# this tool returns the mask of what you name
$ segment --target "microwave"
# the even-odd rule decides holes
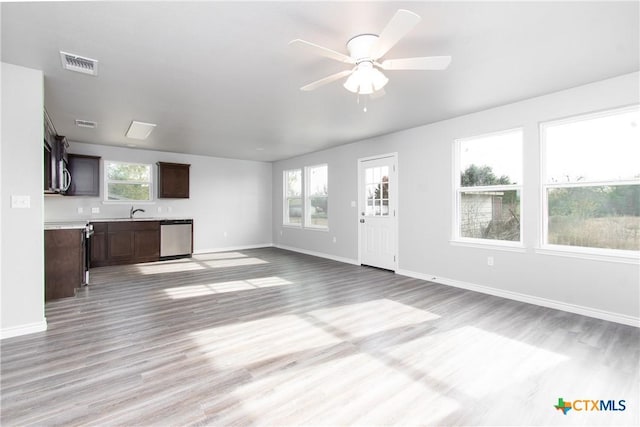
[[[71,176],[68,166],[68,149],[69,145],[65,136],[61,136],[48,134],[45,131],[44,148],[44,192],[47,194],[64,194],[69,188],[71,184]]]

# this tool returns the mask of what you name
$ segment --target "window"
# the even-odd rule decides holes
[[[317,166],[305,167],[306,188],[305,197],[305,226],[315,228],[328,228],[328,167],[326,164]]]
[[[292,225],[301,226],[303,209],[302,204],[302,176],[301,169],[284,171],[283,175],[284,187],[284,216],[283,223],[286,225]]]
[[[589,251],[615,253],[611,250],[640,251],[640,160],[640,107],[627,108],[541,124],[543,150],[542,162],[543,220],[543,244],[573,249],[590,247]]]
[[[104,160],[105,178],[105,200],[114,202],[149,201],[152,199],[152,166],[149,164],[143,164],[109,161]]]
[[[389,216],[389,166],[373,166],[365,169],[366,208],[366,216]]]
[[[456,219],[454,227],[454,240],[488,243],[510,244],[522,242],[521,233],[522,154],[522,142],[523,134],[521,128],[487,135],[456,140],[455,145],[455,160],[456,164],[454,180],[456,192],[455,202],[456,208]]]

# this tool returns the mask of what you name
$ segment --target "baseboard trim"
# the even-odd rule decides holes
[[[337,256],[319,252],[302,249],[288,246],[284,245],[274,244],[273,246],[280,249],[296,252],[304,254],[323,258],[354,265],[361,265],[355,260],[351,259]]]
[[[201,254],[212,253],[232,251],[255,249],[270,247],[275,246],[271,243],[264,243],[262,244],[248,245],[238,246],[222,247],[218,248],[202,249],[194,251],[194,255]]]
[[[0,332],[0,340],[29,334],[33,333],[42,332],[47,330],[47,322],[45,317],[41,322],[37,322],[28,324],[15,326],[1,329]]]
[[[477,284],[415,272],[407,270],[397,270],[396,274],[432,282],[487,294],[504,298],[568,312],[640,328],[640,318],[568,303],[495,288]]]

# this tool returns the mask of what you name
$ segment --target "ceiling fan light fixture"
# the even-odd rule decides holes
[[[389,79],[381,72],[368,60],[357,65],[355,70],[344,83],[344,87],[351,92],[363,95],[372,94],[372,93],[381,89],[388,83]]]
[[[389,80],[382,72],[377,69],[374,68],[372,72],[372,81],[375,92],[381,89],[387,84]]]
[[[343,85],[347,90],[354,93],[358,93],[358,89],[360,84],[359,82],[359,78],[357,74],[357,72],[353,72],[347,79]]]

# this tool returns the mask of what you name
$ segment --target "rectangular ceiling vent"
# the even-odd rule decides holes
[[[97,127],[97,122],[93,121],[83,120],[77,119],[76,118],[75,123],[78,127],[85,128],[92,128],[92,129]]]
[[[98,61],[96,60],[61,51],[60,52],[63,69],[64,68],[68,70],[87,74],[97,76],[98,72]]]

